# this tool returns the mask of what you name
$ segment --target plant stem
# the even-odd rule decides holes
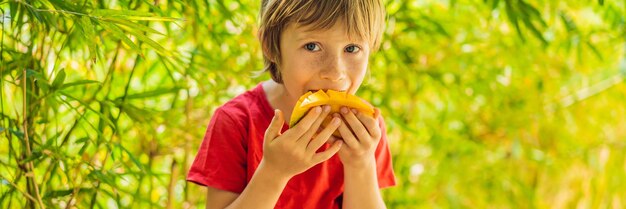
[[[23,68],[23,115],[23,123],[24,137],[27,153],[27,158],[31,156],[31,151],[28,130],[28,124],[26,106],[27,108],[27,84],[26,86],[27,81],[26,68]],[[43,202],[39,193],[39,187],[36,181],[35,171],[33,166],[32,161],[27,162],[27,170],[33,175],[26,175],[31,178],[35,189],[35,196],[40,207],[40,208],[45,209]]]

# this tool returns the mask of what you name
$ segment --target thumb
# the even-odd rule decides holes
[[[281,135],[281,130],[283,126],[284,122],[283,114],[282,113],[279,109],[275,109],[274,112],[274,116],[267,129],[266,130],[265,137],[265,141],[268,142],[272,141],[272,140]]]

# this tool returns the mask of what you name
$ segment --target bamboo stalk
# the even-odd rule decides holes
[[[22,191],[13,181],[10,181],[5,177],[1,174],[0,173],[0,178],[8,180],[6,181],[12,186],[19,192],[27,198],[34,202],[37,202],[37,199],[36,199],[32,196],[26,192]]]
[[[24,113],[23,120],[24,138],[26,146],[27,153],[27,157],[31,157],[31,151],[28,132],[28,124],[26,106],[27,108],[27,95],[26,91],[27,87],[26,82],[27,84],[26,68],[23,68],[23,115]],[[33,185],[35,189],[35,196],[40,207],[40,208],[45,209],[43,202],[39,193],[39,187],[36,181],[36,177],[35,172],[33,165],[31,160],[31,162],[27,162],[27,166],[28,172],[29,172],[33,175],[25,175],[28,177],[32,178]]]
[[[600,93],[620,83],[624,80],[624,76],[620,73],[612,76],[591,86],[581,89],[574,94],[566,97],[561,100],[562,106],[567,107],[573,104],[584,100]]]
[[[171,171],[170,180],[168,188],[168,196],[166,205],[166,209],[170,209],[173,208],[174,196],[174,188],[176,184],[176,180],[178,179],[179,168],[178,170],[177,162],[174,158],[171,167]]]

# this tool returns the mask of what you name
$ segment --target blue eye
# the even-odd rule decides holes
[[[345,48],[345,50],[346,52],[351,53],[355,53],[359,51],[361,49],[358,46],[352,45]]]
[[[306,50],[313,51],[319,51],[320,49],[320,48],[317,44],[313,43],[306,43],[308,44],[304,44],[306,45],[304,46]]]

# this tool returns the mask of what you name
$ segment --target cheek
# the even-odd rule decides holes
[[[365,58],[365,60],[356,60],[350,64],[351,68],[349,71],[350,77],[355,80],[362,80],[367,70],[368,62]]]

